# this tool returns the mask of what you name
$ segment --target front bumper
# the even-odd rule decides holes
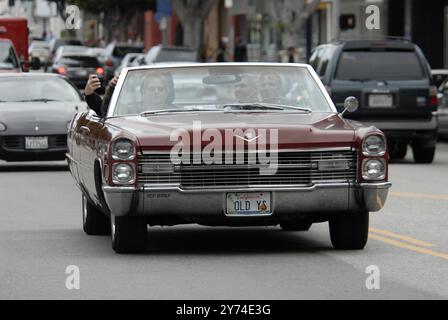
[[[174,186],[159,187],[143,186],[138,188],[130,187],[120,187],[102,186],[106,202],[112,214],[116,216],[133,215],[160,217],[168,217],[172,216],[183,217],[224,217],[227,192],[256,192],[261,191],[272,192],[272,204],[273,212],[272,217],[285,218],[292,218],[296,215],[309,215],[326,213],[327,214],[365,210],[373,212],[378,211],[384,206],[391,183],[386,181],[381,183],[368,183],[356,184],[352,183],[318,184],[309,187],[279,188],[252,188],[225,190],[183,190]]]

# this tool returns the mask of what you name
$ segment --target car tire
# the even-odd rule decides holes
[[[436,147],[425,147],[413,146],[413,154],[415,162],[418,163],[425,164],[432,163],[434,158],[435,152]]]
[[[117,253],[136,253],[141,252],[145,250],[147,245],[147,223],[143,220],[138,217],[119,217],[111,215],[110,224],[111,228],[112,246],[113,250]]]
[[[307,223],[300,221],[288,221],[280,223],[280,227],[281,227],[283,231],[308,231],[310,228],[312,224],[313,223]]]
[[[110,226],[109,218],[99,210],[95,206],[91,204],[83,194],[82,199],[82,207],[83,225],[83,229],[86,234],[91,235],[110,235],[110,229],[109,224]]]
[[[395,147],[396,148],[393,148],[390,154],[391,158],[394,159],[403,159],[406,157],[408,144],[406,143],[397,143]]]
[[[346,250],[360,250],[364,248],[368,240],[369,224],[369,212],[365,211],[362,211],[351,214],[347,214],[342,217],[338,217],[329,221],[330,236],[332,244],[335,249]]]

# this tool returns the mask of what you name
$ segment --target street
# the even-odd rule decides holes
[[[390,180],[393,185],[384,209],[378,213],[371,214],[371,226],[369,243],[363,251],[335,251],[331,246],[327,223],[313,225],[309,232],[283,232],[279,227],[257,228],[214,228],[192,225],[172,227],[150,227],[149,232],[150,247],[144,254],[120,255],[113,252],[108,236],[86,236],[82,230],[81,196],[64,162],[26,163],[12,163],[0,162],[0,262],[0,299],[367,299],[448,299],[448,209],[448,143],[439,143],[434,164],[420,165],[413,163],[410,149],[405,160],[390,165]],[[66,268],[72,264],[80,268],[80,290],[66,289]],[[377,266],[380,272],[380,288],[368,290],[366,286],[368,266]]]

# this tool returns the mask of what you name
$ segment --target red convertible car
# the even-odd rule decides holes
[[[194,223],[210,226],[279,226],[286,231],[306,231],[314,223],[329,221],[330,236],[333,246],[338,249],[363,249],[368,239],[369,212],[379,211],[383,207],[391,184],[388,180],[388,154],[384,135],[378,129],[345,119],[337,111],[321,82],[310,66],[301,64],[226,63],[212,64],[159,65],[123,69],[106,115],[102,117],[89,110],[74,117],[68,133],[68,157],[71,173],[82,193],[83,229],[89,235],[111,234],[113,249],[119,253],[137,252],[146,250],[148,226]],[[355,112],[357,108],[356,98],[347,97],[344,112]]]

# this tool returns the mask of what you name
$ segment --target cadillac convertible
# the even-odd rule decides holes
[[[111,234],[112,246],[116,253],[140,252],[147,248],[148,226],[195,223],[208,226],[279,226],[286,231],[307,231],[313,223],[329,222],[331,242],[336,249],[363,249],[368,239],[369,213],[379,211],[384,205],[391,184],[388,180],[388,152],[384,134],[376,128],[343,118],[344,112],[356,112],[358,105],[356,98],[347,97],[343,113],[338,113],[320,80],[310,66],[301,64],[225,63],[221,64],[202,64],[160,65],[123,69],[106,114],[102,117],[91,110],[76,115],[71,123],[68,134],[68,159],[71,173],[82,193],[83,230],[90,235]]]

